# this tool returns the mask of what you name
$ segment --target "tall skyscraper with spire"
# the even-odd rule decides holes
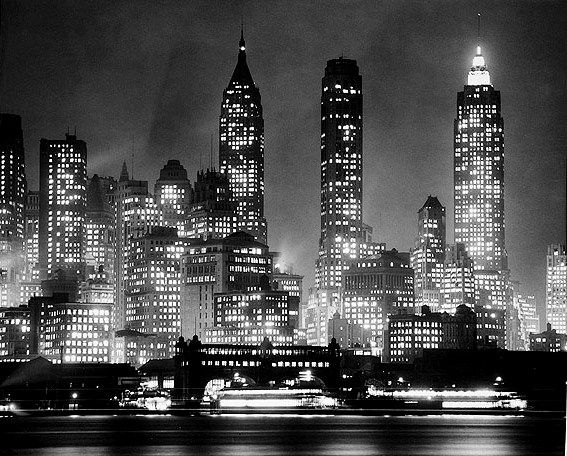
[[[504,270],[507,266],[505,247],[504,220],[504,123],[501,113],[500,92],[494,89],[479,45],[468,78],[468,82],[457,96],[457,116],[454,122],[454,191],[455,243],[464,243],[470,256],[474,261],[475,270]]]
[[[504,123],[501,113],[501,103],[500,92],[494,89],[479,45],[463,91],[459,92],[457,98],[457,115],[454,121],[454,198],[455,242],[464,244],[469,255],[474,263],[477,305],[505,309],[505,289],[507,278],[507,258],[505,248],[504,189]]]
[[[219,157],[220,171],[228,176],[232,198],[238,205],[236,210],[240,220],[240,229],[247,231],[264,244],[267,240],[267,225],[264,215],[264,124],[260,93],[252,77],[246,61],[245,41],[241,30],[237,64],[227,87],[224,91],[221,109],[219,134]]]

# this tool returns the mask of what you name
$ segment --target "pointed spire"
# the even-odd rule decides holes
[[[239,43],[239,47],[238,60],[230,82],[237,82],[241,83],[245,85],[253,85],[254,83],[247,64],[246,61],[245,42],[243,34],[243,25],[241,25],[241,34]]]
[[[243,22],[241,19],[241,35],[239,43],[239,51],[241,52],[245,52],[245,42],[243,32]]]
[[[121,172],[119,180],[121,182],[127,181],[129,180],[129,176],[126,163],[125,160],[123,163]]]
[[[473,59],[472,66],[469,72],[468,77],[468,85],[491,85],[490,79],[490,75],[486,67],[484,56],[483,58],[480,42],[480,27],[481,15],[479,12],[477,15],[477,43],[476,54]]]

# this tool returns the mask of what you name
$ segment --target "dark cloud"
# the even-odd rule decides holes
[[[429,194],[437,195],[447,207],[452,232],[452,139],[457,91],[462,90],[476,45],[476,11],[484,13],[482,41],[495,88],[501,90],[505,125],[507,246],[513,275],[543,296],[545,245],[565,240],[565,180],[566,154],[567,8],[564,2],[499,2],[253,1],[107,1],[6,1],[2,2],[2,27],[1,110],[23,115],[29,179],[33,187],[37,185],[39,137],[61,137],[69,124],[89,145],[89,172],[117,175],[122,160],[130,158],[134,143],[136,177],[154,181],[167,158],[179,158],[193,177],[201,163],[208,163],[210,133],[217,135],[221,96],[235,64],[241,15],[245,23],[249,65],[263,97],[266,140],[266,208],[271,248],[285,251],[309,284],[313,277],[319,230],[319,109],[320,83],[326,60],[342,54],[357,60],[363,75],[364,99],[364,208],[366,221],[375,227],[375,238],[401,250],[410,248],[416,229],[416,212]]]

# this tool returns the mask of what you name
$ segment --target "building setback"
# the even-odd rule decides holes
[[[232,200],[237,203],[237,213],[239,217],[239,229],[250,233],[260,242],[267,243],[267,224],[264,215],[264,123],[260,92],[254,82],[247,64],[245,43],[242,32],[239,44],[238,61],[228,85],[223,94],[220,117],[219,160],[220,171],[228,176]]]

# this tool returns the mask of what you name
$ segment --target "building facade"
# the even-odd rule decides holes
[[[279,345],[292,345],[294,341],[294,328],[290,323],[290,312],[292,304],[287,291],[270,290],[268,285],[267,289],[256,291],[239,291],[214,294],[214,326],[206,329],[207,340],[214,344],[247,344],[252,345],[261,344],[264,339],[268,338],[270,342]]]
[[[194,193],[192,203],[189,208],[186,224],[186,236],[190,238],[215,239],[221,239],[237,231],[239,227],[236,202],[232,201],[228,177],[224,174],[212,170],[198,171],[194,187]]]
[[[416,306],[427,305],[435,312],[442,307],[441,296],[441,291],[443,283],[446,243],[446,224],[445,209],[436,197],[430,195],[425,203],[418,212],[418,234],[415,242],[415,246],[411,253],[411,266],[414,271],[415,277],[414,281]]]
[[[187,177],[187,172],[178,160],[168,160],[167,164],[161,169],[159,178],[156,182],[154,189],[155,201],[160,208],[163,214],[163,221],[165,226],[174,227],[180,237],[186,237],[186,222],[193,192],[190,182]]]
[[[30,312],[28,307],[23,306],[18,307],[0,308],[0,362],[15,362],[29,359],[31,352],[31,331]]]
[[[84,276],[85,260],[85,226],[87,195],[87,144],[74,135],[66,134],[65,140],[54,140],[40,139],[40,203],[39,248],[40,278],[47,278],[58,269],[65,269],[79,278]]]
[[[195,240],[190,242],[181,260],[181,328],[183,337],[191,337],[196,334],[202,340],[207,340],[206,328],[214,327],[214,296],[219,293],[253,291],[260,291],[262,278],[270,279],[272,272],[272,257],[269,252],[268,246],[255,240],[252,235],[244,232],[236,232],[222,239]]]
[[[151,232],[130,238],[131,249],[126,259],[125,270],[125,328],[144,334],[154,335],[152,347],[143,346],[147,356],[145,360],[170,358],[174,354],[175,343],[181,334],[180,319],[180,259],[184,249],[183,242],[178,238],[176,227],[154,227]]]
[[[260,242],[267,243],[267,224],[264,215],[264,123],[260,92],[252,77],[246,61],[246,51],[244,38],[241,34],[237,64],[227,87],[223,93],[220,118],[219,159],[220,171],[228,176],[232,200],[237,204],[237,212],[239,219],[239,229],[250,233]]]
[[[475,285],[473,261],[468,255],[466,250],[464,244],[456,244],[447,247],[445,261],[441,291],[441,310],[450,313],[454,313],[457,307],[462,304],[469,306],[474,306],[475,302]]]
[[[411,314],[414,310],[414,273],[410,266],[409,254],[398,252],[394,249],[384,253],[377,258],[356,261],[343,275],[343,316],[351,323],[358,324],[369,333],[372,347],[379,353],[384,347],[383,333],[387,328],[389,316],[403,310]]]
[[[563,334],[567,334],[567,262],[566,249],[565,245],[557,244],[553,244],[548,247],[546,261],[546,308],[547,322],[551,324],[554,329]]]

